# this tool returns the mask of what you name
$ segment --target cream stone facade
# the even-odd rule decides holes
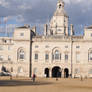
[[[22,27],[20,27],[15,29],[14,34],[12,38],[5,37],[1,37],[0,40],[0,68],[1,68],[0,70],[2,71],[2,66],[4,69],[3,68],[4,72],[8,71],[9,72],[14,76],[22,76],[29,77],[30,75],[30,59],[31,61],[30,56],[30,52],[31,40],[30,36],[31,38],[31,34],[30,27],[26,26]]]
[[[68,18],[69,18],[64,9],[64,3],[62,0],[58,0],[57,4],[57,8],[49,24],[47,25],[46,23],[44,26],[44,35],[40,36],[36,34],[36,27],[31,28],[27,25],[25,25],[22,27],[15,28],[14,34],[13,37],[1,37],[0,40],[0,65],[1,71],[8,71],[14,76],[22,76],[29,77],[33,75],[34,74],[36,74],[37,77],[73,77],[71,78],[78,77],[92,77],[92,26],[86,27],[84,29],[84,35],[80,36],[78,36],[74,35],[74,29],[72,23],[70,27],[70,32],[69,34]]]
[[[34,36],[32,39],[33,43],[32,44],[32,71],[33,75],[34,73],[39,77],[45,77],[43,76],[50,77],[70,77],[68,76],[75,77],[82,77],[80,76],[87,77],[92,77],[92,58],[91,60],[92,54],[91,55],[92,49],[92,26],[88,27],[85,27],[84,31],[84,35],[82,36],[78,36],[74,35],[74,29],[72,23],[71,26],[71,32],[69,35],[68,22],[68,18],[69,18],[64,9],[64,3],[62,0],[58,0],[57,4],[57,8],[48,26],[47,23],[44,27],[44,35],[42,36]]]

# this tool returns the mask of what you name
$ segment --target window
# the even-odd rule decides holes
[[[58,29],[58,31],[63,31],[60,29]]]
[[[38,48],[40,46],[36,45],[35,48]]]
[[[7,40],[4,40],[5,43],[7,43]]]
[[[55,59],[58,60],[59,60],[60,55],[58,50],[56,50],[55,53]]]
[[[75,74],[79,74],[80,72],[80,70],[76,68],[75,70]]]
[[[90,52],[89,53],[89,59],[91,62],[92,58],[92,51]]]
[[[61,55],[59,51],[57,49],[52,56],[52,59],[57,60],[61,60]]]
[[[80,48],[80,46],[76,46],[76,48]]]
[[[91,32],[91,36],[92,38],[92,34]]]
[[[0,61],[3,61],[3,57],[4,56],[0,55]]]
[[[49,48],[49,46],[47,45],[44,47]]]
[[[11,50],[11,46],[8,46],[8,50]]]
[[[36,74],[37,72],[37,68],[34,68],[33,70],[33,74]]]
[[[35,53],[35,60],[38,60],[38,53]]]
[[[18,51],[18,60],[24,60],[25,58],[25,54],[23,48],[20,48]]]
[[[53,35],[53,30],[51,30],[51,35]]]
[[[0,46],[0,50],[3,50],[3,46]]]
[[[92,74],[92,69],[90,69],[88,73],[91,74]]]
[[[23,68],[22,67],[18,67],[18,73],[23,73]]]
[[[11,61],[11,56],[8,56],[8,60]]]
[[[67,62],[68,58],[68,54],[65,54],[65,59]]]
[[[65,48],[68,48],[68,46],[65,46]]]
[[[80,61],[80,54],[78,53],[76,53],[76,63],[79,63]]]
[[[20,33],[20,36],[24,36],[24,33]]]
[[[45,60],[49,60],[49,54],[46,53],[45,56]]]

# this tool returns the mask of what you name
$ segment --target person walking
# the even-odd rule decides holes
[[[33,80],[33,82],[35,82],[36,75],[34,73],[32,78]]]

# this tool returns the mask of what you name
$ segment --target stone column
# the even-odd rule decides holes
[[[62,78],[64,78],[64,69],[62,69]]]
[[[49,76],[51,79],[52,76],[52,72],[50,67],[49,69]]]

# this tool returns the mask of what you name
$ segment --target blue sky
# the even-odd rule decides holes
[[[55,11],[56,7],[57,0],[0,0],[0,13],[1,11],[0,16],[0,31],[4,32],[6,30],[5,25],[7,28],[8,32],[12,32],[13,29],[14,31],[15,26],[20,26],[26,24],[32,25],[31,26],[31,27],[35,25],[37,26],[37,32],[40,34],[44,33],[43,32],[43,25],[48,22],[53,15],[54,11]],[[75,33],[79,35],[79,34],[83,34],[83,33],[84,26],[87,26],[92,24],[92,0],[63,0],[65,3],[65,9],[69,17],[69,24],[74,24],[75,32]],[[6,24],[4,24],[5,22],[6,20]],[[7,27],[6,25],[7,23]]]

